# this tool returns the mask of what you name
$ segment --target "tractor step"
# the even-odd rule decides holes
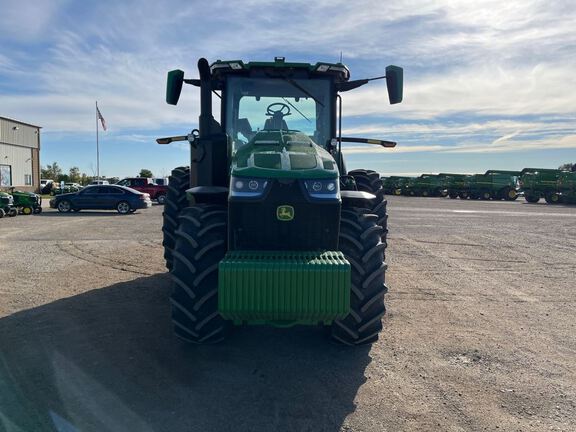
[[[349,312],[351,275],[350,264],[340,251],[313,252],[307,251],[229,251],[219,265],[219,280],[218,305],[221,316],[236,323],[263,323],[280,325],[311,324],[322,322],[329,325],[333,320],[344,318]]]

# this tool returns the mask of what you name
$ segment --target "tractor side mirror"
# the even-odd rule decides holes
[[[396,104],[402,102],[403,96],[403,68],[394,65],[386,66],[386,81],[390,104]]]
[[[181,70],[173,70],[168,73],[167,77],[166,100],[167,103],[173,105],[177,105],[181,92],[184,79],[184,72]]]

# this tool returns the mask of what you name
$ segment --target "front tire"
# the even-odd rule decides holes
[[[536,195],[527,194],[525,193],[524,197],[527,202],[530,203],[536,203],[540,200],[540,196]]]
[[[167,269],[171,271],[173,264],[173,251],[175,244],[174,232],[178,227],[178,217],[180,213],[188,204],[186,196],[186,191],[190,185],[190,167],[178,167],[173,170],[169,178],[168,191],[164,205],[163,220],[163,239],[164,255]]]
[[[23,206],[21,210],[21,214],[26,215],[31,215],[33,212],[33,208],[29,206]]]
[[[199,344],[210,344],[219,342],[224,339],[230,329],[230,322],[223,319],[218,312],[218,264],[225,256],[227,249],[227,212],[224,206],[205,204],[200,204],[183,209],[179,217],[179,225],[174,235],[176,241],[173,253],[173,267],[170,273],[174,283],[170,300],[172,307],[172,319],[176,336],[188,342]]]
[[[371,213],[376,214],[378,217],[377,224],[382,227],[382,240],[385,244],[388,232],[387,225],[388,216],[387,213],[387,200],[386,200],[382,181],[379,174],[371,170],[354,170],[349,172],[349,175],[353,176],[358,190],[371,193],[377,197],[372,202],[370,207]]]
[[[385,283],[385,275],[386,265],[384,261],[386,244],[381,241],[381,228],[377,223],[377,216],[368,213],[363,209],[343,209],[341,217],[339,247],[351,265],[351,302],[349,315],[343,319],[334,321],[331,328],[331,336],[334,340],[346,345],[360,345],[373,343],[378,340],[378,335],[382,328],[382,317],[385,313],[384,296],[387,291]]]
[[[57,208],[59,212],[63,213],[67,213],[71,211],[72,209],[71,202],[67,200],[63,200],[59,202]]]

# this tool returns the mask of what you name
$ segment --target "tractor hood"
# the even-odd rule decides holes
[[[335,179],[339,175],[336,163],[330,153],[316,144],[306,135],[297,131],[273,130],[275,131],[260,131],[246,144],[237,150],[232,159],[232,175],[243,177],[278,178],[317,179]]]

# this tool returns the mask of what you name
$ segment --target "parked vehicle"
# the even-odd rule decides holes
[[[0,191],[0,218],[3,218],[4,216],[8,216],[12,217],[18,214],[17,208],[13,205],[13,196],[5,192]]]
[[[552,204],[560,202],[560,197],[558,185],[559,178],[563,171],[556,169],[530,168],[526,168],[521,171],[521,175],[519,183],[521,189],[524,193],[525,200],[530,203],[537,203],[542,197],[548,203]]]
[[[518,196],[519,188],[518,180],[520,175],[520,171],[509,171],[489,170],[482,174],[475,174],[464,179],[464,190],[468,195],[470,199],[496,200],[505,199],[511,201],[516,200]]]
[[[385,194],[402,195],[402,189],[406,183],[411,177],[405,176],[391,176],[389,177],[383,177],[381,178],[383,182],[384,190]]]
[[[562,203],[572,204],[576,204],[576,172],[572,171],[564,171],[559,175],[558,182],[558,187],[560,199]]]
[[[438,176],[443,179],[444,186],[446,190],[446,195],[453,199],[460,197],[462,199],[468,198],[467,185],[466,179],[470,176],[466,174],[440,173]]]
[[[109,181],[105,180],[94,180],[88,185],[108,185],[109,183]]]
[[[54,187],[55,185],[53,180],[49,179],[41,179],[39,189],[41,194],[49,194]]]
[[[408,182],[405,189],[406,193],[411,196],[434,197],[445,197],[447,193],[443,177],[432,174],[423,174]]]
[[[19,191],[12,188],[11,190],[11,194],[14,200],[14,205],[18,210],[19,213],[24,215],[37,214],[42,212],[42,199],[40,195],[30,192]]]
[[[116,185],[96,185],[94,186],[88,186],[80,191],[74,193],[70,193],[59,195],[50,200],[50,207],[58,209],[61,212],[79,211],[85,209],[116,210],[122,214],[132,213],[139,209],[143,209],[151,207],[152,203],[148,194],[140,192],[130,188]]]
[[[127,178],[123,179],[116,183],[118,185],[129,187],[138,191],[149,194],[152,200],[156,200],[160,204],[164,204],[168,191],[168,187],[163,185],[159,185],[155,184],[151,178],[137,177],[132,178]]]
[[[210,65],[204,57],[198,61],[199,79],[184,79],[184,71],[169,71],[167,86],[167,102],[176,105],[184,82],[200,85],[199,133],[156,139],[160,145],[176,141],[190,141],[191,166],[173,169],[164,214],[164,257],[175,282],[170,298],[175,334],[184,340],[201,344],[216,343],[224,338],[233,324],[325,325],[334,341],[349,345],[375,343],[381,330],[386,289],[384,256],[387,228],[386,202],[379,173],[366,169],[346,170],[340,144],[354,141],[394,148],[395,142],[364,138],[341,137],[338,119],[342,101],[337,94],[368,84],[369,79],[349,81],[350,73],[344,64],[286,62],[284,57],[276,57],[273,62],[218,61]],[[402,68],[388,65],[385,76],[390,104],[402,101]],[[213,91],[221,91],[221,116],[214,120],[212,108]]]

